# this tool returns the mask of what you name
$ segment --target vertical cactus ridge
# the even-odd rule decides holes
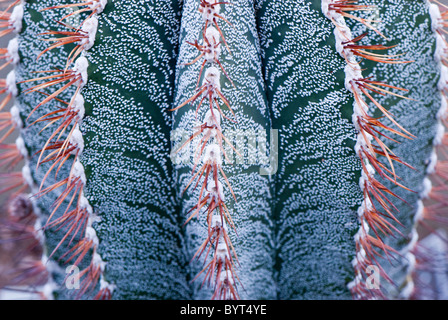
[[[382,294],[390,298],[399,296],[407,274],[407,269],[412,262],[407,254],[413,235],[413,222],[418,209],[419,193],[424,189],[425,173],[432,150],[432,142],[438,129],[436,115],[440,105],[440,95],[437,89],[437,83],[440,73],[434,58],[436,39],[431,29],[431,21],[425,1],[408,2],[398,1],[373,1],[369,3],[376,6],[375,15],[379,16],[378,29],[389,39],[385,42],[384,38],[374,34],[370,37],[363,39],[360,43],[367,45],[382,43],[396,46],[388,50],[388,54],[400,56],[403,61],[412,61],[412,63],[396,65],[379,63],[371,67],[364,75],[409,90],[404,95],[407,99],[388,94],[383,95],[373,91],[372,95],[381,105],[386,106],[397,122],[414,136],[412,140],[396,134],[392,137],[395,141],[388,139],[384,140],[386,146],[405,163],[412,166],[414,170],[401,164],[395,165],[396,175],[400,178],[399,182],[404,188],[392,181],[384,181],[384,185],[393,193],[404,200],[393,199],[394,208],[393,213],[398,222],[392,222],[399,232],[387,234],[382,237],[384,244],[390,248],[391,255],[387,256],[380,250],[383,255],[377,257],[377,264],[381,265],[388,278],[381,277]],[[351,23],[350,27],[358,34],[365,32],[365,28]],[[384,125],[397,127],[388,119],[383,120]],[[412,16],[411,20],[402,20],[403,15]],[[373,108],[372,115],[376,116],[380,113]],[[380,160],[383,164],[388,163],[383,156]],[[376,108],[370,101],[370,107]],[[364,5],[367,0],[359,3]]]
[[[448,47],[444,29],[446,24],[448,8],[435,1],[427,1],[426,5],[430,16],[431,29],[434,34],[435,42],[434,58],[439,76],[437,86],[440,97],[440,103],[435,118],[437,122],[433,129],[432,150],[425,162],[426,166],[426,176],[423,181],[416,207],[415,215],[413,220],[414,224],[409,243],[405,250],[409,263],[403,289],[400,296],[406,299],[444,299],[445,292],[444,288],[447,284],[443,276],[443,270],[446,264],[446,234],[440,227],[446,226],[446,206],[447,184],[446,155],[447,137],[446,133],[447,117],[447,69],[445,61]],[[430,270],[434,273],[425,277],[437,277],[436,283],[424,284],[424,273]],[[420,233],[429,233],[423,239]]]
[[[55,294],[60,298],[92,296],[95,288],[99,287],[101,295],[109,290],[104,281],[98,286],[105,265],[97,253],[98,239],[92,227],[95,216],[84,194],[86,180],[83,166],[79,161],[79,155],[83,152],[84,142],[79,127],[84,115],[84,103],[80,91],[87,81],[87,61],[85,57],[79,57],[68,67],[67,62],[70,52],[68,48],[56,47],[46,53],[45,43],[38,38],[53,27],[46,24],[40,10],[55,3],[28,1],[25,5],[24,23],[25,27],[19,38],[20,51],[24,57],[18,70],[18,78],[21,94],[19,99],[22,117],[27,126],[21,133],[26,137],[27,147],[30,151],[30,177],[38,182],[33,197],[44,213],[42,229],[45,231],[48,256],[58,262],[51,271],[59,287],[55,289]],[[80,291],[66,291],[66,268],[68,264],[76,266],[80,272]],[[44,15],[56,17],[57,13],[46,11]],[[60,32],[64,32],[65,25],[60,25]],[[78,22],[75,17],[71,23]]]
[[[351,262],[354,256],[355,244],[353,237],[357,229],[356,210],[363,198],[358,185],[360,165],[354,150],[356,135],[351,122],[353,98],[344,87],[344,61],[334,49],[333,27],[322,14],[319,0],[309,4],[305,1],[259,1],[257,5],[258,13],[257,17],[262,50],[264,77],[271,115],[273,128],[279,130],[279,148],[278,171],[275,176],[276,196],[274,211],[276,226],[276,248],[278,256],[276,263],[280,299],[346,299],[351,296],[346,286],[353,273]]]
[[[177,150],[195,131],[196,127],[212,124],[206,117],[215,116],[213,124],[221,127],[216,129],[228,139],[221,148],[219,138],[211,139],[207,148],[203,148],[199,136],[174,156],[176,179],[180,194],[188,186],[182,198],[182,212],[186,220],[207,194],[223,201],[233,222],[226,221],[229,241],[225,243],[225,250],[221,253],[219,244],[196,259],[195,253],[210,235],[211,223],[223,215],[219,208],[205,217],[203,213],[197,214],[197,219],[191,219],[186,225],[188,252],[192,259],[191,266],[195,287],[195,298],[212,298],[272,299],[276,297],[276,290],[272,267],[274,263],[271,213],[272,191],[269,177],[259,174],[257,145],[267,142],[261,138],[269,134],[270,122],[261,70],[260,52],[256,28],[253,1],[233,1],[229,4],[212,5],[215,1],[185,1],[182,13],[182,22],[180,32],[180,50],[176,74],[173,135],[173,150]],[[205,45],[215,40],[219,43],[215,57],[219,59],[200,60],[193,64],[188,64],[198,56],[197,46],[191,44]],[[220,168],[210,169],[210,180],[204,175],[194,173],[205,167],[212,159],[210,151],[214,152],[215,161]],[[206,17],[207,9],[201,6],[211,4],[216,23]],[[233,267],[221,267],[220,262],[233,259]],[[208,82],[213,86],[202,89]],[[190,99],[198,95],[195,101]],[[198,147],[198,156],[194,155]],[[223,291],[223,285],[229,288]],[[205,289],[208,282],[210,289]]]
[[[150,1],[143,4],[131,1],[110,2],[99,18],[98,32],[101,36],[86,56],[90,63],[89,82],[83,91],[88,108],[82,128],[85,135],[85,150],[81,159],[86,168],[87,178],[86,195],[94,207],[98,208],[101,219],[95,226],[100,240],[99,252],[106,263],[105,277],[117,287],[113,298],[122,299],[191,299],[191,290],[187,281],[182,224],[177,208],[176,197],[169,154],[169,147],[171,123],[169,110],[173,97],[173,80],[179,28],[178,5],[176,1]]]

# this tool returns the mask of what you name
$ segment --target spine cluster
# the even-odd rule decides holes
[[[224,190],[226,186],[236,201],[232,188],[222,168],[223,158],[227,158],[223,145],[224,140],[236,151],[223,134],[221,126],[222,119],[235,122],[235,120],[228,117],[222,111],[220,103],[224,103],[233,114],[230,104],[221,91],[221,72],[233,84],[220,61],[223,44],[230,54],[230,50],[218,24],[218,20],[223,20],[229,23],[220,12],[221,5],[230,3],[219,2],[215,0],[201,0],[199,4],[199,10],[203,20],[202,39],[189,44],[197,48],[201,54],[187,65],[190,65],[202,60],[201,66],[196,86],[198,92],[171,111],[177,110],[190,103],[199,102],[196,108],[196,117],[202,105],[208,101],[208,108],[202,123],[188,140],[177,151],[183,148],[197,137],[201,137],[197,146],[194,158],[193,175],[186,188],[190,187],[196,179],[195,188],[200,187],[199,197],[196,205],[190,209],[190,215],[185,223],[200,215],[201,210],[205,209],[208,229],[206,238],[192,259],[199,258],[205,253],[206,256],[203,269],[194,279],[205,273],[203,282],[214,287],[213,299],[235,299],[239,298],[236,288],[238,280],[235,270],[236,253],[233,247],[228,233],[229,229],[228,225],[235,230],[225,199]],[[205,261],[210,254],[212,258],[209,262]]]
[[[345,18],[354,19],[384,37],[372,24],[371,20],[359,18],[349,12],[374,10],[374,6],[358,5],[358,1],[336,0],[322,0],[322,11],[333,23],[335,27],[336,47],[339,53],[347,62],[345,69],[345,86],[354,96],[353,122],[358,133],[355,150],[360,159],[362,167],[360,186],[363,191],[364,199],[358,213],[360,228],[355,237],[357,254],[352,263],[355,271],[355,279],[348,285],[355,299],[383,298],[382,290],[368,287],[369,266],[376,266],[384,279],[391,280],[378,263],[376,258],[383,252],[388,255],[397,253],[394,249],[386,245],[382,240],[382,235],[400,234],[394,223],[401,224],[394,216],[394,211],[398,210],[388,198],[390,196],[402,199],[391,191],[374,176],[376,175],[408,190],[405,186],[400,184],[394,168],[394,161],[411,167],[405,163],[386,146],[382,139],[394,140],[382,131],[399,135],[410,139],[414,136],[397,123],[387,109],[380,104],[374,97],[373,93],[394,95],[403,98],[407,98],[392,91],[392,89],[403,91],[407,90],[362,76],[361,58],[381,63],[397,64],[411,62],[399,60],[397,56],[377,53],[377,51],[393,48],[392,46],[374,45],[363,45],[358,42],[368,34],[353,36],[350,28],[346,25]],[[385,118],[391,121],[397,129],[384,125],[381,118],[374,118],[369,103],[379,109]],[[385,158],[389,166],[384,165],[378,156]]]
[[[80,287],[76,294],[77,299],[86,294],[92,294],[99,284],[99,290],[94,297],[98,299],[106,299],[111,297],[113,286],[106,282],[103,276],[105,264],[97,252],[98,238],[92,224],[99,219],[94,213],[83,191],[86,184],[86,178],[83,165],[79,161],[85,145],[80,127],[84,114],[84,100],[81,92],[88,80],[87,69],[89,65],[84,53],[93,46],[98,24],[97,15],[103,11],[107,2],[103,0],[88,0],[71,5],[62,5],[42,9],[41,11],[78,8],[60,19],[57,23],[69,29],[66,31],[49,31],[41,35],[53,37],[43,40],[52,43],[49,47],[39,54],[38,58],[55,48],[69,44],[75,44],[74,48],[69,55],[64,69],[54,69],[38,71],[41,76],[36,78],[22,81],[21,84],[36,82],[40,83],[25,90],[25,94],[33,93],[43,95],[42,99],[27,116],[26,121],[30,126],[42,123],[44,126],[42,130],[52,130],[46,142],[38,152],[37,171],[45,162],[48,169],[34,197],[39,198],[51,192],[57,192],[58,196],[52,206],[52,210],[45,225],[40,230],[51,228],[65,231],[65,235],[51,253],[49,259],[64,244],[70,246],[61,258],[66,264],[80,266],[82,261],[91,255],[91,260],[87,267],[80,271]],[[85,12],[91,13],[75,28],[63,22],[70,17]],[[43,116],[35,117],[35,111],[50,102],[57,103],[58,107],[50,110]],[[61,94],[74,88],[73,97],[68,101],[58,98]],[[56,182],[46,186],[47,178],[53,174]],[[32,182],[31,174],[22,174],[22,179]],[[16,28],[17,22],[12,20],[8,25],[12,28]],[[12,111],[11,116],[11,123],[16,124],[18,120],[14,120]],[[61,172],[69,172],[65,177]],[[17,5],[12,13],[16,12]],[[70,168],[64,171],[63,168]]]

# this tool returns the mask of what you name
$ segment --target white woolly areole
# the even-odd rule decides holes
[[[428,175],[429,174],[433,174],[435,171],[436,166],[437,164],[438,158],[437,154],[435,150],[433,150],[430,157],[427,161],[428,162],[426,171]]]
[[[374,207],[370,199],[371,198],[366,197],[363,202],[363,206],[365,207],[365,210],[369,211],[373,210]]]
[[[11,14],[9,22],[10,25],[13,30],[18,33],[21,31],[22,27],[22,22],[23,18],[24,10],[23,4],[19,4],[15,6]]]
[[[111,292],[113,292],[116,287],[115,285],[111,284],[105,280],[101,277],[100,282],[100,290],[107,289]]]
[[[90,214],[88,215],[93,215],[93,210],[90,204],[89,203],[87,198],[82,194],[79,200],[79,205],[80,209],[84,209]]]
[[[432,31],[435,32],[443,29],[443,21],[439,8],[436,4],[430,3],[428,6],[429,13],[431,18],[431,23]]]
[[[437,125],[437,129],[436,134],[433,141],[433,145],[437,146],[438,145],[442,144],[443,139],[445,134],[445,128],[443,124],[439,122]]]
[[[220,42],[220,35],[218,31],[215,27],[211,26],[209,26],[206,30],[205,35],[208,41],[211,45],[216,44]]]
[[[225,198],[222,184],[219,180],[218,183],[218,191],[214,180],[210,180],[207,184],[207,192],[213,197],[215,202],[218,202],[219,198],[221,201],[225,201]]]
[[[85,232],[85,238],[92,241],[94,246],[98,246],[99,242],[99,240],[96,233],[95,229],[89,225],[89,226],[86,227]]]
[[[429,178],[426,177],[423,181],[423,189],[420,194],[420,197],[423,199],[427,198],[429,194],[431,191],[432,187],[432,183]]]
[[[223,263],[227,257],[228,259],[229,257],[229,255],[227,246],[225,242],[221,237],[217,246],[216,252],[216,256],[218,262],[220,259]]]
[[[45,299],[49,300],[53,300],[54,299],[53,292],[57,290],[58,288],[58,287],[53,281],[49,281],[43,286],[41,290],[43,295],[44,295]]]
[[[363,78],[361,70],[359,65],[353,65],[347,64],[344,69],[345,75],[345,88],[348,90],[353,93],[354,89],[351,84],[351,81],[354,80],[362,79]]]
[[[97,252],[95,252],[92,258],[92,260],[93,264],[100,267],[101,272],[104,272],[105,267],[105,263]],[[97,243],[99,240],[97,237],[96,239]]]
[[[347,286],[350,290],[351,289],[361,283],[362,279],[363,281],[361,274],[357,274],[354,280],[350,282]],[[354,264],[353,260],[352,262],[352,266]]]
[[[368,232],[369,232],[369,227],[365,221],[363,219],[361,224],[362,224],[359,229],[357,233],[354,236],[354,240],[357,242],[359,242],[359,240],[366,237]]]
[[[73,102],[71,107],[72,111],[77,112],[78,116],[78,120],[82,120],[84,118],[85,112],[85,105],[84,107],[85,101],[82,95],[78,93],[74,98]]]
[[[210,66],[206,71],[204,77],[204,84],[207,83],[212,86],[217,88],[220,89],[220,74],[221,76],[219,69],[213,66]]]
[[[34,181],[31,174],[31,171],[28,165],[24,165],[22,168],[22,176],[24,180],[28,186],[33,187],[34,185]]]
[[[216,5],[212,6],[214,4],[221,1],[217,0],[205,0],[202,2],[206,4],[205,8],[201,6],[200,5],[199,10],[202,14],[203,22],[207,21],[212,22],[215,17],[214,15],[220,13],[220,5]]]
[[[16,75],[14,70],[13,70],[9,72],[6,78],[6,84],[8,92],[13,96],[17,96],[18,92],[17,86],[16,83]]]
[[[364,157],[363,152],[361,149],[362,146],[364,150],[364,151],[368,153],[372,153],[369,150],[368,145],[366,141],[366,139],[370,142],[373,138],[370,134],[366,133],[365,134],[365,138],[363,135],[359,134],[357,136],[357,141],[355,145],[354,149],[357,155]],[[356,118],[356,122],[353,123],[357,123],[357,119]],[[376,171],[372,171],[373,173]]]
[[[220,35],[218,31],[213,27],[208,27],[206,31],[205,36],[209,44],[206,49],[204,56],[204,58],[208,63],[212,63],[216,60],[214,59],[219,59],[219,55],[221,54]]]
[[[332,19],[336,19],[340,17],[340,14],[337,13],[332,10],[329,9],[330,4],[334,4],[334,0],[322,0],[321,3],[321,9],[324,15],[331,20]]]
[[[82,31],[86,32],[88,34],[88,38],[82,40],[80,44],[83,45],[83,46],[85,50],[89,50],[93,45],[95,40],[96,33],[97,33],[98,24],[98,20],[96,17],[92,17],[88,19],[87,19],[82,26]]]
[[[211,162],[211,163],[220,165],[222,164],[222,160],[220,147],[216,144],[211,144],[206,147],[204,155],[203,160],[204,163]]]
[[[23,123],[20,115],[20,111],[17,105],[14,105],[10,110],[11,118],[17,128],[21,128],[23,127]]]
[[[89,63],[88,65],[88,60],[84,57],[82,56],[77,59],[74,66],[73,71],[81,75],[81,84],[84,85],[86,84],[88,80],[87,70]]]
[[[359,251],[358,251],[356,255],[356,260],[359,262],[357,263],[363,264],[363,263],[366,259],[366,254],[365,250],[361,247]]]
[[[10,40],[7,47],[8,55],[12,64],[16,65],[19,61],[20,60],[19,53],[19,46],[18,39],[17,37]]]
[[[211,226],[212,228],[216,227],[221,228],[222,226],[224,230],[227,230],[227,226],[224,219],[221,215],[213,215],[212,217]]]
[[[94,0],[93,3],[88,6],[89,8],[90,9],[96,13],[102,13],[107,4],[107,0]]]
[[[349,41],[351,41],[353,38],[350,28],[344,24],[340,25],[336,28],[335,27],[334,32],[336,43],[336,49],[339,54],[344,58],[350,59],[353,55],[353,54],[350,50],[346,50],[343,43]]]
[[[204,76],[203,84],[207,85],[207,89],[209,89],[204,92],[204,96],[208,96],[210,91],[212,92],[211,98],[213,99],[218,98],[218,94],[217,94],[216,90],[221,90],[220,80],[220,76],[221,74],[218,68],[217,68],[213,66],[207,69]]]
[[[409,269],[413,270],[414,269],[416,264],[416,260],[415,255],[409,252],[406,254],[406,258],[408,261],[409,265]]]
[[[21,155],[25,158],[29,157],[28,156],[28,152],[26,148],[26,146],[24,140],[20,135],[16,140],[15,143],[16,147],[19,151]]]
[[[84,168],[80,161],[79,162],[78,158],[73,166],[72,173],[74,178],[78,178],[79,177],[84,185],[86,184],[86,178]]]
[[[444,91],[447,92],[448,90],[448,68],[443,65],[442,64],[440,71],[440,78],[438,82],[437,86],[440,91]]]
[[[417,224],[422,218],[423,220],[424,210],[424,206],[423,201],[419,199],[417,202],[417,209],[414,218],[414,223]]]
[[[226,279],[228,283],[233,286],[234,284],[234,280],[232,275],[230,271],[231,270],[224,270],[226,271],[221,272],[220,277],[220,281],[224,283],[225,283]]]
[[[410,240],[408,244],[402,251],[400,254],[405,256],[407,258],[410,258],[411,254],[413,257],[413,253],[412,252],[416,245],[419,239],[419,235],[415,227],[414,228],[411,233]],[[410,268],[409,266],[408,270],[412,270],[411,266]],[[412,262],[412,257],[411,260]]]
[[[82,152],[84,148],[84,142],[82,132],[81,132],[78,124],[77,124],[74,129],[70,138],[70,144],[77,147],[77,150],[72,151],[72,154],[75,154],[77,151],[78,150],[80,155]]]
[[[221,123],[221,116],[218,110],[214,108],[213,109],[209,109],[205,115],[204,120],[205,124],[208,126],[215,126],[219,127]]]

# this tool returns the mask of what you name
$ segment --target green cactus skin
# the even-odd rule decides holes
[[[187,257],[184,252],[185,244],[182,217],[179,212],[172,166],[169,158],[171,119],[168,109],[172,105],[179,24],[179,6],[176,1],[152,1],[142,4],[131,1],[108,3],[107,9],[100,15],[98,35],[101,35],[87,56],[93,70],[89,73],[89,82],[84,92],[85,99],[90,107],[84,123],[86,150],[81,158],[88,173],[87,195],[92,205],[100,209],[101,220],[95,227],[101,242],[106,245],[101,247],[100,254],[107,263],[107,279],[117,286],[116,297],[126,299],[186,299],[191,297],[191,289],[187,281]]]
[[[75,8],[41,9],[73,3],[67,0],[29,0],[24,3],[23,27],[18,36],[20,61],[15,69],[19,92],[16,101],[25,127],[20,131],[30,157],[27,161],[34,183],[35,205],[42,213],[42,223],[64,217],[72,209],[86,208],[86,222],[79,224],[81,231],[68,233],[64,228],[45,228],[45,257],[50,256],[51,290],[54,298],[169,299],[197,299],[222,298],[235,287],[239,299],[346,299],[418,297],[415,258],[418,254],[415,235],[419,220],[419,204],[424,196],[435,138],[440,130],[440,113],[443,97],[438,84],[443,72],[433,53],[437,52],[434,12],[425,0],[359,0],[356,5],[375,5],[380,11],[349,11],[356,16],[368,19],[378,13],[382,21],[376,27],[377,33],[354,19],[328,19],[333,13],[325,12],[326,5],[346,2],[329,0],[236,0],[219,5],[220,50],[219,63],[205,63],[200,77],[202,59],[190,64],[200,53],[193,44],[204,45],[203,21],[198,0],[103,1],[105,8],[92,15],[99,21],[93,44],[79,55],[88,60],[87,81],[80,91],[84,99],[83,118],[79,123],[83,141],[77,140],[78,156],[71,155],[55,177],[53,173],[46,177],[43,189],[73,176],[72,164],[78,161],[85,178],[82,191],[75,195],[80,202],[70,202],[72,192],[52,215],[54,205],[64,188],[39,196],[39,186],[53,163],[38,164],[39,153],[58,124],[42,130],[47,123],[34,121],[72,100],[76,89],[72,86],[47,103],[32,111],[46,96],[41,93],[28,91],[37,84],[35,71],[63,69],[75,45],[59,46],[36,57],[49,46],[41,34],[50,30],[67,31],[67,26],[53,23]],[[386,53],[401,55],[394,58],[413,63],[392,64],[361,60],[362,76],[409,91],[389,90],[408,99],[373,91],[372,97],[393,114],[394,119],[417,138],[407,139],[380,128],[378,136],[392,152],[415,170],[394,160],[394,168],[401,184],[415,192],[407,190],[375,173],[374,177],[399,197],[387,196],[396,209],[391,226],[393,232],[378,235],[370,228],[369,237],[381,239],[370,252],[360,240],[360,231],[365,225],[366,195],[360,182],[365,177],[357,143],[362,135],[354,122],[358,102],[346,82],[349,77],[346,60],[338,52],[342,43],[335,29],[343,24],[356,36],[369,32],[358,44],[393,46]],[[207,264],[219,255],[207,249],[196,259],[204,240],[213,236],[205,211],[190,220],[191,214],[210,186],[194,174],[202,168],[206,152],[200,149],[198,160],[194,156],[199,139],[194,139],[178,153],[174,153],[204,122],[210,103],[206,97],[195,115],[201,97],[182,105],[197,93],[212,65],[220,71],[220,87],[232,110],[218,97],[223,114],[221,121],[222,132],[242,154],[239,158],[225,141],[225,150],[233,161],[224,160],[217,176],[224,189],[222,198],[234,223],[234,229],[227,223],[227,232],[236,253],[228,251],[234,260],[234,268],[219,292],[215,273],[207,274]],[[77,267],[88,271],[83,278],[85,291],[67,290],[66,269],[76,258],[64,263],[82,241],[91,241]],[[381,287],[365,291],[368,275],[364,260],[382,269]],[[89,10],[69,17],[63,21],[77,26],[89,15]],[[371,116],[382,117],[376,105],[366,98]],[[379,164],[390,169],[388,158],[378,155]],[[391,120],[383,116],[382,124],[398,130]],[[48,96],[61,86],[41,88]],[[214,279],[211,286],[204,285],[208,278]],[[373,204],[381,208],[376,198]]]
[[[353,273],[351,262],[355,248],[353,237],[358,228],[356,212],[363,196],[358,186],[360,166],[359,161],[353,149],[356,137],[351,120],[353,97],[344,87],[344,70],[345,62],[336,52],[332,25],[322,14],[319,0],[309,4],[305,1],[283,1],[274,5],[269,1],[259,1],[257,15],[262,51],[264,74],[273,127],[279,130],[279,169],[275,177],[276,194],[273,214],[276,225],[276,242],[279,299],[342,299],[351,297],[346,284]]]

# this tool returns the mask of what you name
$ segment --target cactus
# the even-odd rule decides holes
[[[0,164],[7,172],[1,175],[1,192],[10,198],[0,228],[4,242],[26,248],[6,265],[12,270],[8,279],[0,283],[7,293],[19,288],[40,298],[77,299],[406,299],[444,298],[443,284],[425,283],[425,272],[440,282],[447,277],[438,271],[446,268],[445,236],[447,180],[446,147],[448,45],[444,37],[448,8],[437,0],[183,0],[144,1],[120,0],[3,0],[1,18],[2,36],[13,36],[7,48],[1,50],[2,68],[13,70],[0,83],[3,100],[0,106]],[[7,143],[15,131],[19,136],[15,143]]]

